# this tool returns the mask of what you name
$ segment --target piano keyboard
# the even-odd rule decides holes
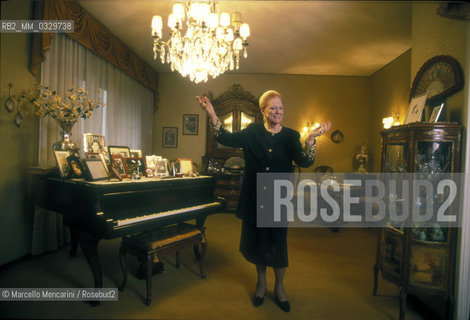
[[[220,202],[212,202],[206,204],[189,207],[163,212],[152,214],[121,220],[117,220],[117,225],[118,227],[127,225],[137,223],[154,219],[173,215],[188,212],[192,212],[204,209],[212,208],[213,207],[220,206]]]

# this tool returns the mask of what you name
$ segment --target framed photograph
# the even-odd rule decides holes
[[[69,166],[70,170],[70,177],[75,178],[85,178],[86,173],[85,170],[82,165],[80,158],[75,155],[71,155],[67,157],[67,162]]]
[[[107,150],[105,144],[105,138],[103,135],[90,133],[86,133],[82,136],[84,136],[84,142],[83,144],[84,148],[84,152],[103,153],[107,153]]]
[[[199,118],[199,114],[183,114],[183,135],[198,135]]]
[[[427,97],[427,93],[413,98],[412,99],[410,103],[406,117],[404,121],[404,124],[410,123],[417,122],[421,120],[421,116],[426,102]]]
[[[112,167],[114,168],[120,179],[125,178],[127,178],[129,174],[126,161],[125,162],[125,157],[124,157],[120,154],[113,154],[115,155],[111,155],[112,159]]]
[[[67,151],[55,151],[54,149],[54,154],[59,170],[60,174],[62,178],[68,178],[70,174],[70,167],[67,161],[67,157],[71,156],[69,155],[71,154]]]
[[[145,162],[143,158],[135,157],[131,157],[129,158],[125,158],[125,159],[129,174],[139,173],[141,175],[145,174],[146,172]]]
[[[132,149],[130,150],[131,156],[131,157],[136,158],[142,158],[142,150],[136,149],[132,150]]]
[[[177,160],[179,164],[180,173],[184,175],[191,175],[194,173],[194,169],[192,159],[190,158],[178,158]]]
[[[177,148],[178,131],[178,127],[163,127],[162,132],[162,147],[167,148]]]
[[[159,159],[155,160],[155,166],[154,175],[157,176],[161,177],[163,176],[167,176],[169,175],[168,166],[168,160],[166,159]]]
[[[437,122],[442,111],[444,106],[444,103],[440,103],[442,104],[433,108],[432,112],[428,121],[431,122]]]
[[[125,146],[108,146],[108,151],[110,156],[112,157],[112,155],[120,155],[123,157],[131,157],[131,153],[129,147]]]
[[[86,158],[87,159],[95,159],[101,160],[105,168],[107,173],[109,174],[108,165],[107,165],[105,157],[103,153],[85,152]]]
[[[107,168],[100,159],[84,159],[84,161],[88,174],[88,179],[92,181],[104,180],[108,178],[109,174]]]
[[[155,168],[155,160],[156,156],[152,155],[148,155],[145,157],[146,163],[146,167],[149,168],[153,168],[151,169]]]

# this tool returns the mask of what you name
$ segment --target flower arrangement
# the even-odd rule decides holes
[[[100,101],[94,101],[89,99],[87,90],[81,87],[76,87],[74,86],[69,89],[65,99],[58,95],[56,91],[52,91],[49,87],[39,84],[37,86],[38,94],[32,99],[32,103],[37,107],[36,114],[42,117],[49,116],[60,123],[68,123],[72,125],[80,118],[86,119],[89,118],[94,110],[99,107],[104,107],[104,103]]]

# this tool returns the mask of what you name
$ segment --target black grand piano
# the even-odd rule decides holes
[[[101,288],[103,284],[102,275],[98,252],[98,242],[102,239],[111,239],[189,220],[196,219],[196,225],[203,227],[207,215],[223,211],[223,200],[214,196],[215,181],[212,177],[206,176],[179,178],[158,179],[142,178],[141,180],[105,181],[90,182],[81,180],[66,180],[43,175],[36,189],[36,201],[39,206],[63,214],[65,223],[71,227],[72,237],[76,236],[93,274],[95,288]]]

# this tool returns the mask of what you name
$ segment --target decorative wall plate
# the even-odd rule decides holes
[[[331,139],[334,143],[338,143],[342,142],[344,137],[342,132],[338,130],[334,131],[331,135]]]
[[[425,62],[418,72],[413,82],[412,88],[410,92],[410,102],[412,98],[429,92],[427,99],[427,104],[434,105],[440,104],[445,98],[458,91],[463,87],[463,72],[457,60],[450,56],[439,55],[432,58]]]

